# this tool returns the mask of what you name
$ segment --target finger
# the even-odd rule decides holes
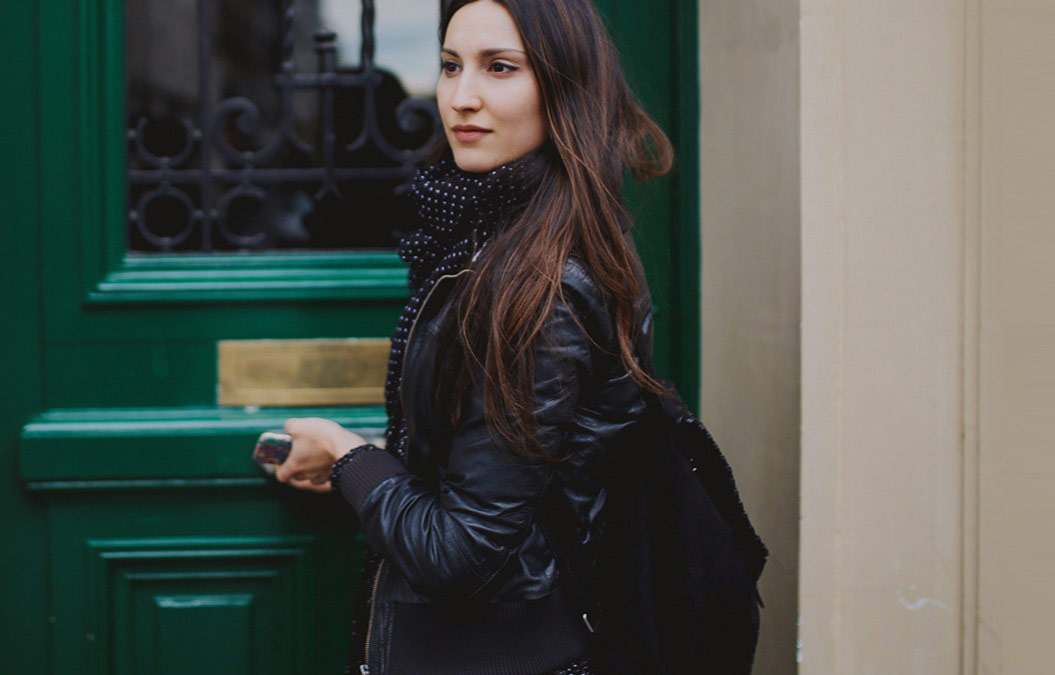
[[[289,471],[281,463],[275,467],[274,478],[279,482],[286,483],[289,479]]]
[[[295,435],[296,428],[299,424],[301,418],[288,418],[284,424],[284,429],[287,434],[291,435]]]
[[[328,475],[323,475],[316,472],[301,471],[293,473],[290,477],[290,481],[309,482],[316,484],[320,484],[328,479]]]
[[[324,483],[320,484],[316,484],[309,479],[290,479],[289,484],[297,488],[319,493],[330,492],[330,484],[328,480]]]
[[[294,479],[302,479],[305,477],[301,472],[301,468],[296,460],[288,459],[277,467],[275,473],[275,478],[281,482],[288,482]]]
[[[294,439],[289,455],[286,458],[276,469],[275,478],[281,481],[285,482],[291,478],[303,478],[306,461],[305,453],[298,450],[303,450],[303,447]]]

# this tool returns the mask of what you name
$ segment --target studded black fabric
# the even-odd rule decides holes
[[[595,667],[592,658],[587,656],[550,673],[549,675],[598,675],[598,671]]]
[[[423,225],[405,236],[399,244],[398,253],[409,266],[409,285],[411,296],[400,316],[392,335],[385,389],[385,402],[388,421],[385,434],[386,448],[402,460],[406,459],[406,434],[399,391],[403,355],[409,330],[426,296],[439,277],[460,271],[470,263],[472,257],[499,227],[513,217],[528,200],[538,184],[540,158],[537,153],[532,153],[482,174],[468,173],[458,168],[449,155],[432,165],[418,171],[412,183],[412,190]]]

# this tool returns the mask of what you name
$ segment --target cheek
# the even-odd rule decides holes
[[[508,112],[508,119],[513,123],[518,131],[517,135],[522,141],[537,144],[542,142],[547,134],[540,97],[536,89],[533,87],[524,91],[518,92],[518,96],[511,96],[507,98],[504,107]]]

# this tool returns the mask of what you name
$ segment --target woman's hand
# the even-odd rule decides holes
[[[289,418],[285,424],[285,431],[293,438],[291,452],[285,461],[277,468],[275,476],[278,481],[303,489],[319,492],[328,492],[331,488],[329,480],[333,465],[340,457],[353,448],[366,443],[365,439],[333,421],[321,418]]]

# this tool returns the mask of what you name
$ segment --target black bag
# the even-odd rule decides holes
[[[540,514],[565,580],[594,634],[594,654],[605,672],[642,674],[750,673],[758,637],[760,597],[756,586],[769,553],[751,525],[739,497],[731,470],[708,430],[689,411],[680,397],[672,400],[648,394],[648,411],[642,424],[636,424],[617,448],[603,516],[606,527],[597,559],[584,561],[559,524],[572,520],[560,515],[560,500],[548,500],[558,512]]]

